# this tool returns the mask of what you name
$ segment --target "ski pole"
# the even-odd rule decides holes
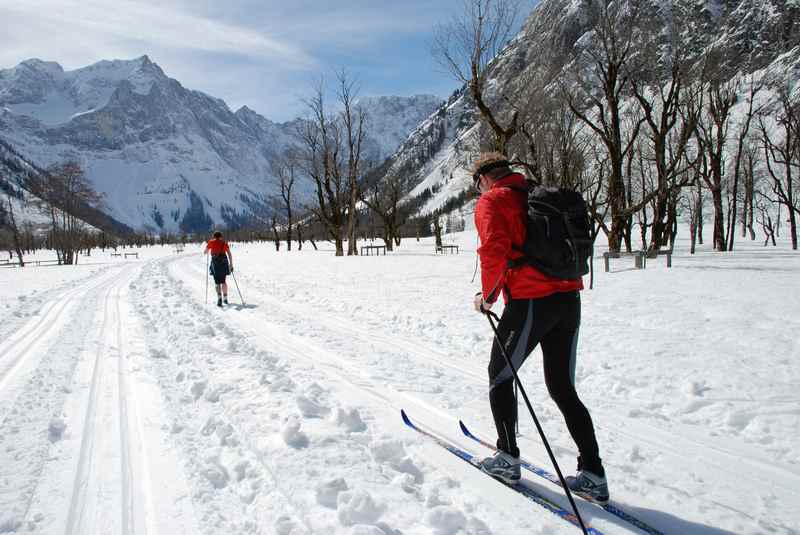
[[[242,301],[242,305],[245,306],[245,302],[244,301],[237,281],[234,273],[232,272],[231,271],[231,276],[232,276],[236,286],[238,292],[240,296],[240,300]]]
[[[511,360],[505,350],[505,344],[499,334],[493,318],[499,323],[500,321],[499,317],[488,309],[485,313],[496,338],[502,354],[513,375],[516,384],[524,400],[536,426],[545,447],[563,488],[582,530],[584,535],[588,535],[587,529],[584,523],[554,455],[546,438],[543,430],[534,411],[516,370]]]
[[[208,290],[209,268],[209,263],[208,263],[203,262],[205,263],[205,304],[209,303],[208,302]],[[210,257],[207,258],[209,258],[209,262],[210,262]]]

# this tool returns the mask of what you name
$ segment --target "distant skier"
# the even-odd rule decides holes
[[[509,268],[509,261],[522,257],[520,250],[526,238],[527,207],[526,182],[523,175],[512,171],[506,157],[498,153],[484,153],[474,165],[474,184],[481,194],[475,209],[475,222],[481,244],[477,251],[480,257],[482,289],[474,298],[474,308],[480,312],[488,311],[502,292],[506,305],[498,326],[498,333],[513,364],[518,369],[538,344],[542,345],[544,378],[550,395],[564,416],[569,431],[579,450],[577,476],[565,478],[570,489],[602,504],[609,499],[608,487],[590,414],[579,398],[574,385],[577,343],[580,323],[582,279],[565,280],[548,277],[529,264]],[[490,404],[498,435],[496,455],[482,460],[481,467],[485,472],[512,484],[520,480],[520,454],[516,441],[517,405],[514,393],[514,379],[496,338],[492,348],[488,370],[490,382]]]
[[[217,296],[217,306],[222,307],[223,303],[228,305],[228,288],[226,282],[226,276],[233,272],[233,263],[230,248],[227,242],[222,239],[222,233],[219,231],[214,231],[212,239],[207,242],[204,252],[204,254],[211,254],[210,273],[214,278],[215,285]]]

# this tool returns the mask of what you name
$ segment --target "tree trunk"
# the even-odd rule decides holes
[[[24,262],[22,253],[21,249],[21,245],[18,227],[16,223],[14,214],[13,210],[13,206],[10,197],[8,201],[9,205],[9,211],[14,245],[18,258],[19,266],[24,268]]]
[[[704,244],[703,232],[704,226],[704,212],[702,191],[702,187],[698,182],[698,190],[697,205],[697,238],[699,246]]]
[[[719,188],[712,189],[712,194],[714,210],[714,232],[713,236],[714,242],[714,250],[722,252],[726,251],[725,236],[725,231],[724,216],[721,189]]]
[[[650,244],[648,253],[652,254],[662,248],[666,244],[667,222],[667,210],[668,196],[666,191],[657,196],[655,200],[654,214],[653,219]]]

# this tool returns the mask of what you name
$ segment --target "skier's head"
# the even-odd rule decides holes
[[[218,239],[222,239],[222,233],[219,231],[215,231],[213,234],[213,238]]]
[[[488,178],[489,184],[511,172],[509,160],[506,156],[498,152],[489,152],[487,153],[482,153],[473,165],[473,186],[480,191],[481,181],[482,177]]]

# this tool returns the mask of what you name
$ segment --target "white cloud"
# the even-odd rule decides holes
[[[214,52],[247,56],[262,59],[280,60],[284,68],[308,69],[315,66],[314,58],[292,43],[274,38],[247,28],[194,15],[162,3],[153,4],[127,0],[7,0],[0,3],[0,19],[7,28],[10,38],[27,36],[26,42],[5,42],[6,51],[0,58],[7,56],[9,50],[50,50],[43,58],[62,55],[64,50],[75,52],[79,49],[88,50],[96,47],[95,54],[107,58],[109,49],[130,49],[126,56],[140,55],[143,42],[154,54],[161,47],[206,52]]]

